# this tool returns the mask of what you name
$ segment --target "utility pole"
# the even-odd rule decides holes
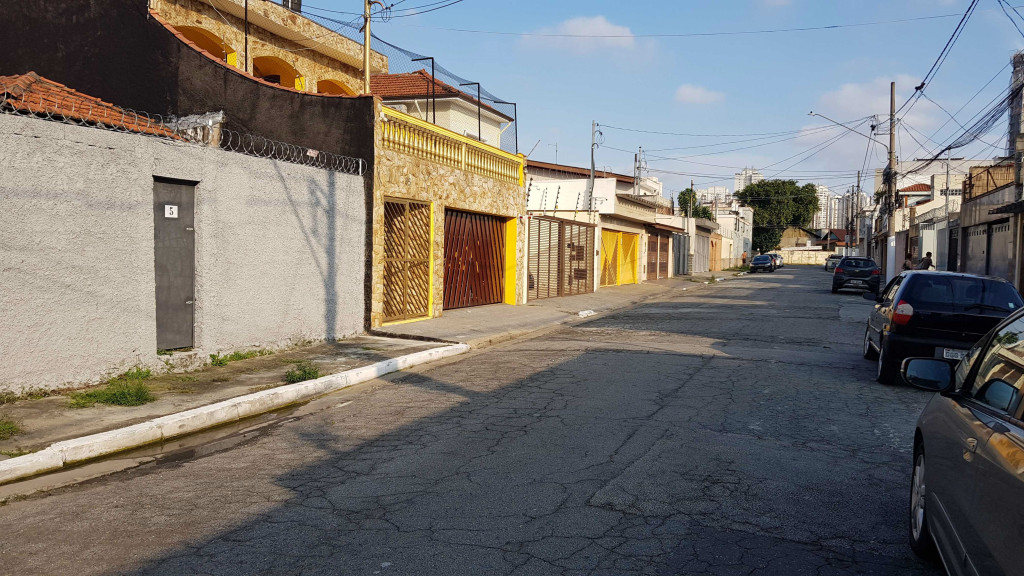
[[[596,121],[592,121],[592,135],[590,150],[590,158],[591,162],[589,179],[588,184],[588,205],[591,212],[593,212],[594,208],[593,194],[595,185],[596,172],[595,167],[595,150],[597,146],[596,138],[597,130],[597,125]],[[557,162],[557,142],[556,144],[556,164]]]
[[[897,220],[895,216],[897,204],[897,184],[896,180],[895,135],[895,82],[891,82],[890,93],[889,143],[888,172],[888,194],[891,205],[888,218],[886,245],[886,283],[896,276],[896,257],[895,227]]]
[[[249,45],[249,32],[248,9],[248,0],[245,0],[244,5],[244,68],[245,72],[249,72],[249,53],[248,49]]]
[[[860,240],[859,235],[860,229],[861,215],[860,215],[862,206],[861,204],[862,198],[861,185],[860,181],[861,179],[861,171],[857,171],[856,192],[856,216],[855,241],[857,248],[858,255],[860,255]]]
[[[687,214],[688,219],[693,217],[693,202],[696,195],[694,187],[694,182],[691,178],[690,188],[689,203],[689,210]]]

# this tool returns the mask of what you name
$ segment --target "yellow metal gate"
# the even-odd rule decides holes
[[[639,239],[637,234],[602,230],[601,239],[601,286],[611,286],[625,284],[638,283],[638,259]]]
[[[429,204],[396,200],[384,202],[384,273],[383,277],[384,293],[384,321],[393,321],[429,315],[430,285],[431,210]]]

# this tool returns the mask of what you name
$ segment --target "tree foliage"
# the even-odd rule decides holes
[[[687,188],[679,193],[678,197],[678,201],[681,212],[685,217],[690,217],[690,211],[692,205],[693,217],[713,220],[714,216],[711,207],[700,205],[697,199],[695,191],[691,188]]]
[[[800,186],[793,180],[765,180],[748,186],[736,194],[735,198],[753,209],[754,225],[752,243],[753,250],[765,252],[778,248],[784,230],[789,227],[807,227],[819,208],[815,185],[811,184]]]

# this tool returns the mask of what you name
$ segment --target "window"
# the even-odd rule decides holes
[[[1011,284],[1003,282],[971,277],[935,275],[920,275],[914,277],[901,297],[917,309],[949,313],[990,314],[995,313],[1002,316],[1021,308],[1024,303]]]
[[[889,285],[885,288],[883,300],[885,302],[892,302],[904,278],[904,275],[899,275],[891,281]]]
[[[989,347],[982,358],[973,386],[968,395],[976,401],[1008,415],[1018,416],[1021,402],[1021,392],[1024,386],[1024,317],[1003,327],[993,337]]]

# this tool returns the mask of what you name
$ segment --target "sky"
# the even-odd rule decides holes
[[[897,107],[909,97],[938,57],[971,0],[719,0],[640,3],[606,0],[515,1],[463,0],[447,7],[432,0],[401,0],[392,10],[435,4],[443,7],[427,13],[374,23],[374,33],[391,43],[430,57],[460,76],[478,81],[489,91],[518,105],[520,151],[539,161],[556,161],[566,164],[588,166],[592,120],[599,124],[602,144],[596,152],[596,166],[631,174],[637,147],[645,149],[647,174],[662,179],[668,196],[695,181],[698,188],[722,184],[732,189],[732,175],[744,166],[760,169],[765,176],[824,184],[841,193],[854,184],[857,170],[885,166],[885,148],[807,113],[814,110],[868,134],[871,114],[887,120],[890,81],[896,81]],[[929,156],[952,138],[1010,84],[1010,56],[1024,47],[1024,38],[994,0],[982,0],[924,93],[931,101],[921,98],[900,119],[897,150],[900,161]],[[986,158],[1004,154],[1006,123],[1002,122],[979,142],[953,155]],[[303,8],[360,12],[361,0],[306,0]],[[863,24],[880,24],[747,35],[739,32]],[[682,38],[656,35],[701,34]],[[876,137],[887,145],[888,134]]]

